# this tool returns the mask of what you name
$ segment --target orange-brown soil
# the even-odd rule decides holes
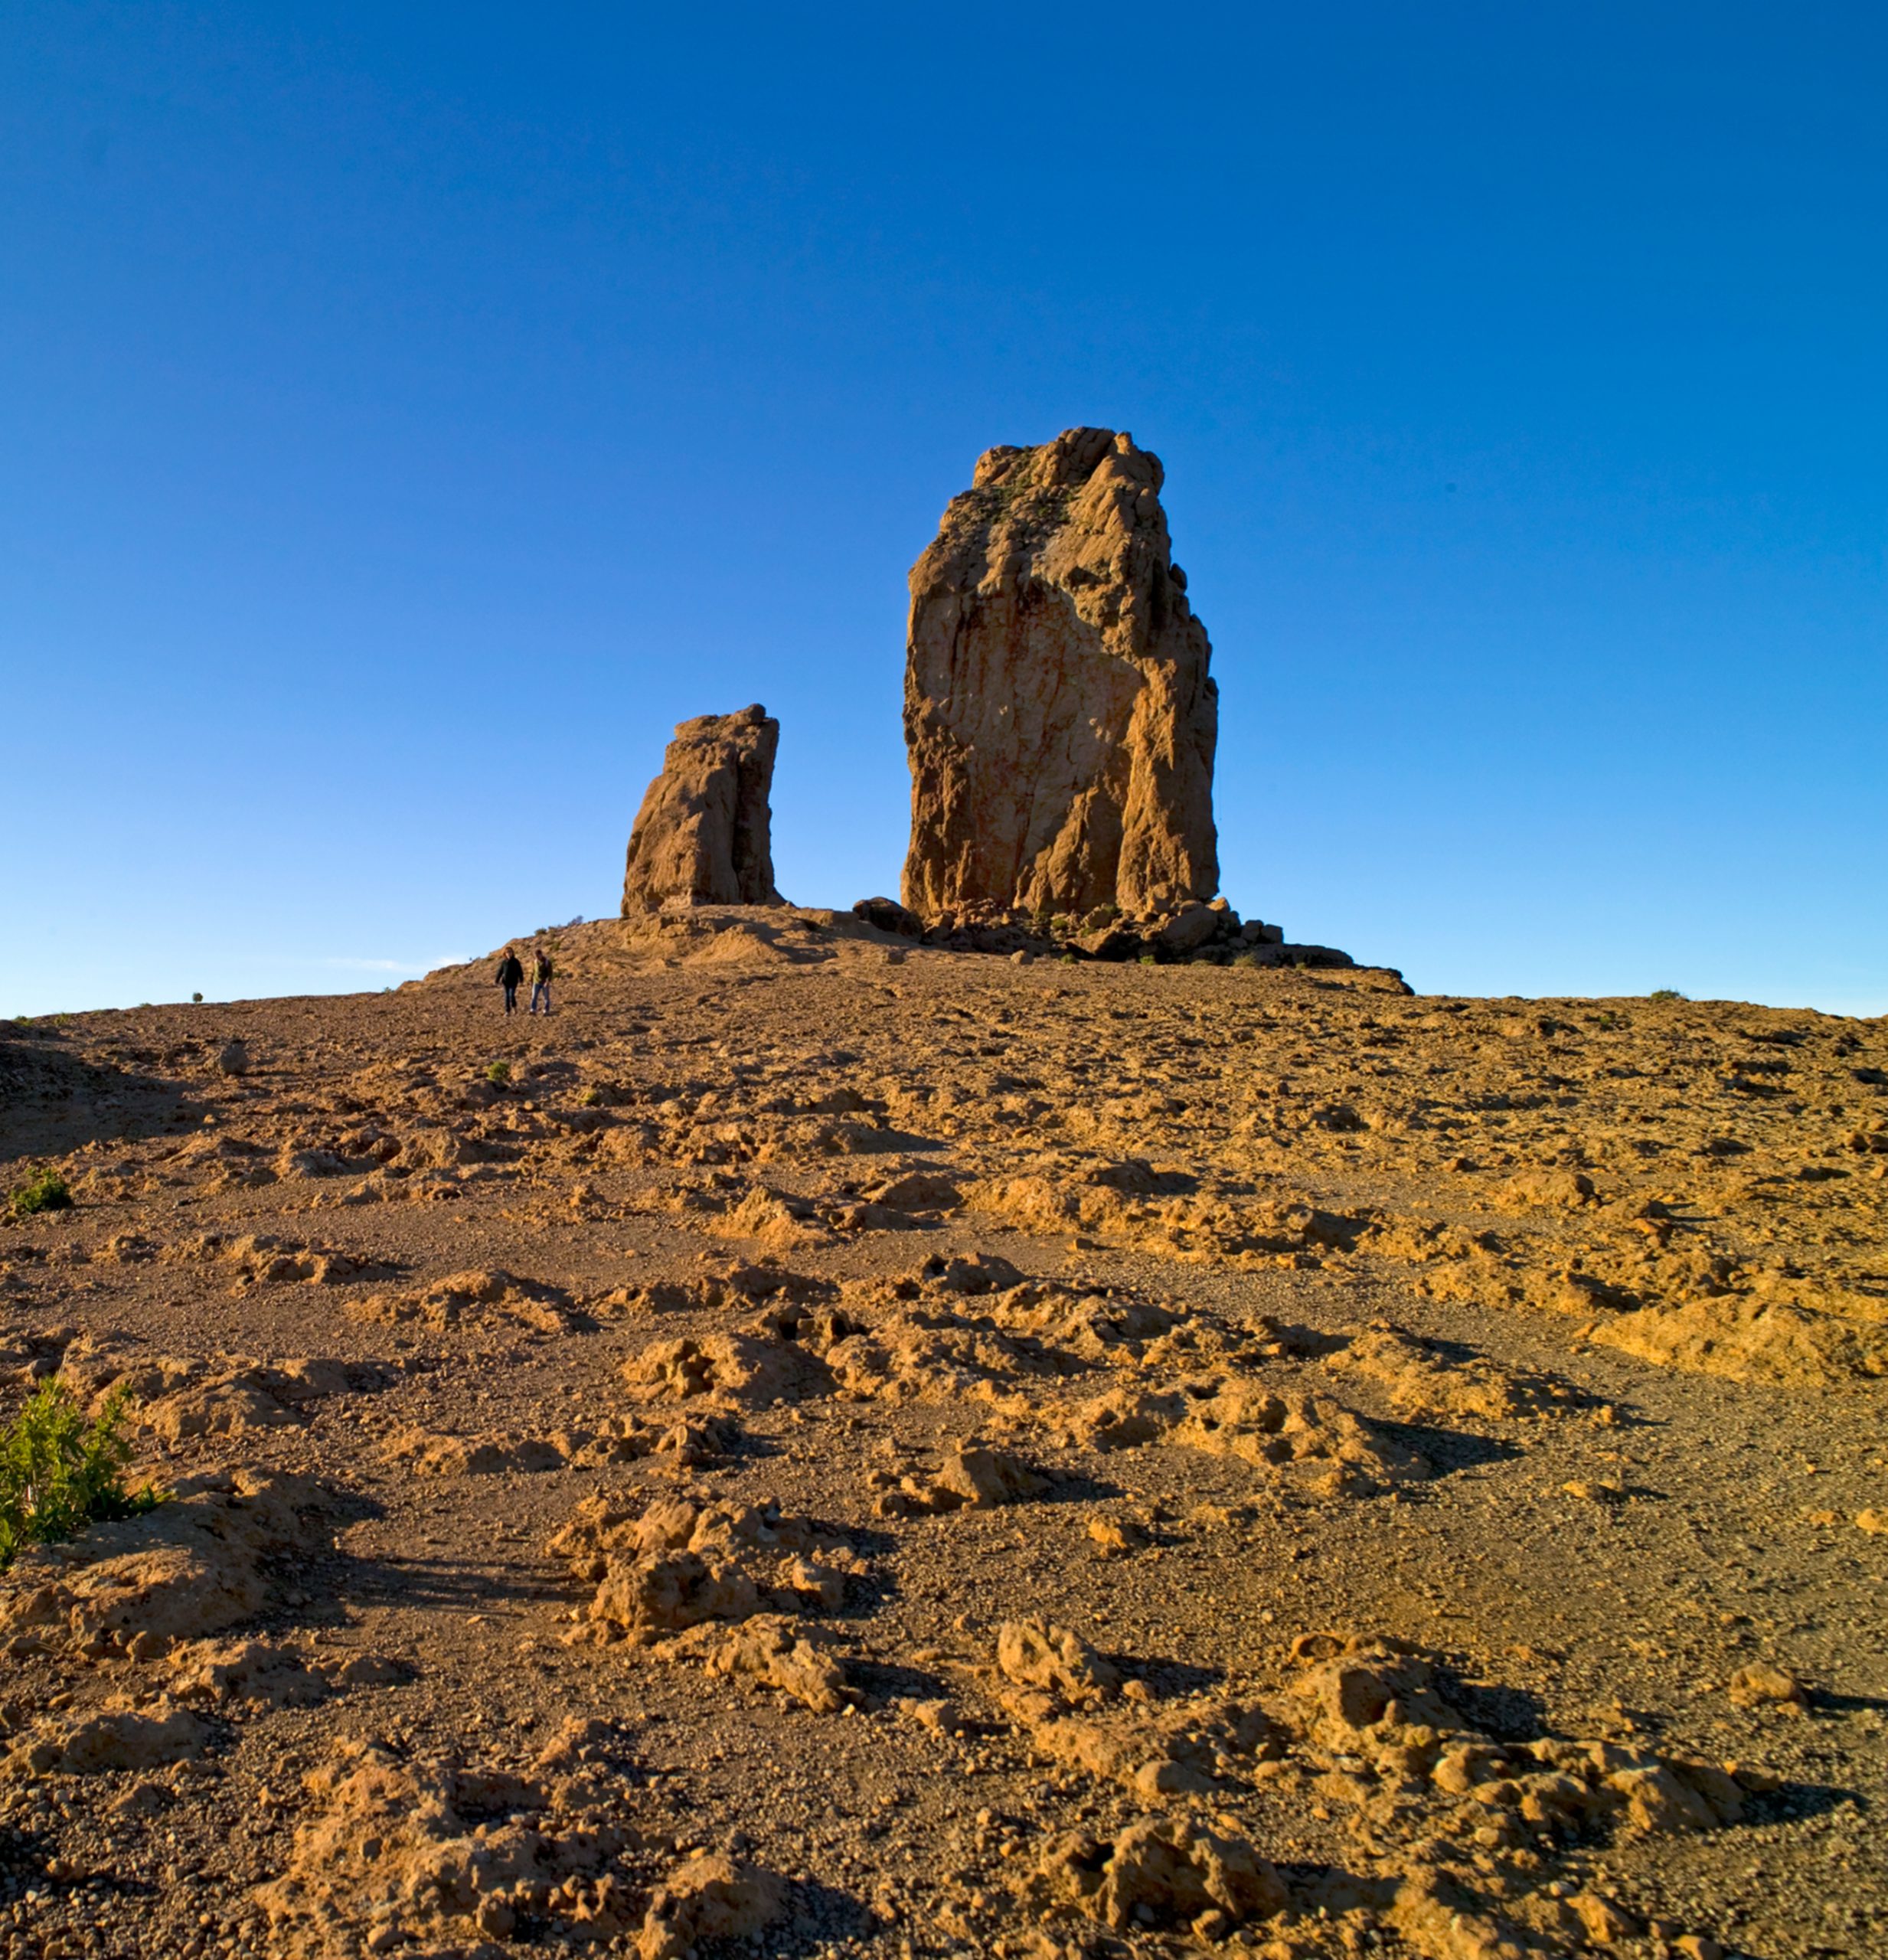
[[[586,926],[561,934],[554,1017],[501,1018],[488,962],[386,995],[85,1014],[0,1034],[0,1145],[11,1186],[54,1165],[74,1204],[0,1225],[5,1407],[55,1370],[90,1403],[123,1382],[158,1509],[23,1556],[0,1580],[0,1954],[1129,1954],[1194,1950],[1512,1960],[1531,1954],[1875,1955],[1888,1949],[1884,1790],[1888,1548],[1888,1033],[1882,1024],[1722,1003],[1424,998],[1383,973],[1076,965],[904,949],[846,917],[771,910]]]

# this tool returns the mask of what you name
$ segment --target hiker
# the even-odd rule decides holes
[[[554,976],[554,965],[547,950],[541,949],[536,952],[532,969],[532,988],[529,1010],[533,1015],[538,1012],[541,997],[543,1013],[547,1017],[551,1014],[550,983]]]
[[[508,1015],[514,1012],[516,992],[524,976],[523,966],[512,947],[508,946],[496,972],[495,981],[504,989],[504,1012]]]

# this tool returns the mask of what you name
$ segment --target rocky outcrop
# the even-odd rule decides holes
[[[678,904],[779,904],[771,858],[769,792],[779,733],[779,724],[757,704],[731,714],[699,717],[680,724],[665,751],[663,771],[650,785],[635,820],[629,848],[622,910],[625,917]]]
[[[995,447],[979,458],[971,489],[952,501],[938,535],[912,571],[904,720],[913,782],[913,825],[902,893],[906,906],[926,918],[978,903],[1080,916],[1104,906],[1147,914],[1213,897],[1219,880],[1210,786],[1217,733],[1217,696],[1206,631],[1189,608],[1184,573],[1171,561],[1160,462],[1122,432],[1080,427],[1037,448]]]

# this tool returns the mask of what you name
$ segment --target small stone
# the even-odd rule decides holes
[[[1759,1661],[1739,1668],[1732,1674],[1726,1691],[1733,1705],[1747,1710],[1767,1707],[1801,1708],[1808,1699],[1801,1685],[1789,1672],[1769,1663]]]

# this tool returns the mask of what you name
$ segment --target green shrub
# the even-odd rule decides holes
[[[508,1063],[498,1060],[490,1064],[486,1071],[486,1080],[495,1086],[501,1087],[508,1084],[511,1078],[511,1070]]]
[[[11,1208],[16,1217],[24,1217],[48,1211],[70,1208],[73,1203],[70,1189],[61,1173],[50,1167],[42,1167],[23,1184],[15,1188],[10,1195]]]
[[[41,1382],[0,1441],[0,1570],[4,1570],[28,1544],[51,1543],[71,1536],[92,1523],[135,1515],[154,1508],[159,1498],[149,1485],[133,1491],[124,1482],[132,1448],[122,1433],[127,1392],[121,1387],[109,1393],[97,1418],[88,1426],[70,1389],[55,1377]]]
[[[595,1085],[585,1087],[578,1098],[580,1104],[585,1108],[598,1108],[604,1106],[606,1099],[602,1089]]]
[[[1649,993],[1647,998],[1650,1001],[1665,1003],[1682,1001],[1687,998],[1682,991],[1670,988],[1661,988]]]

